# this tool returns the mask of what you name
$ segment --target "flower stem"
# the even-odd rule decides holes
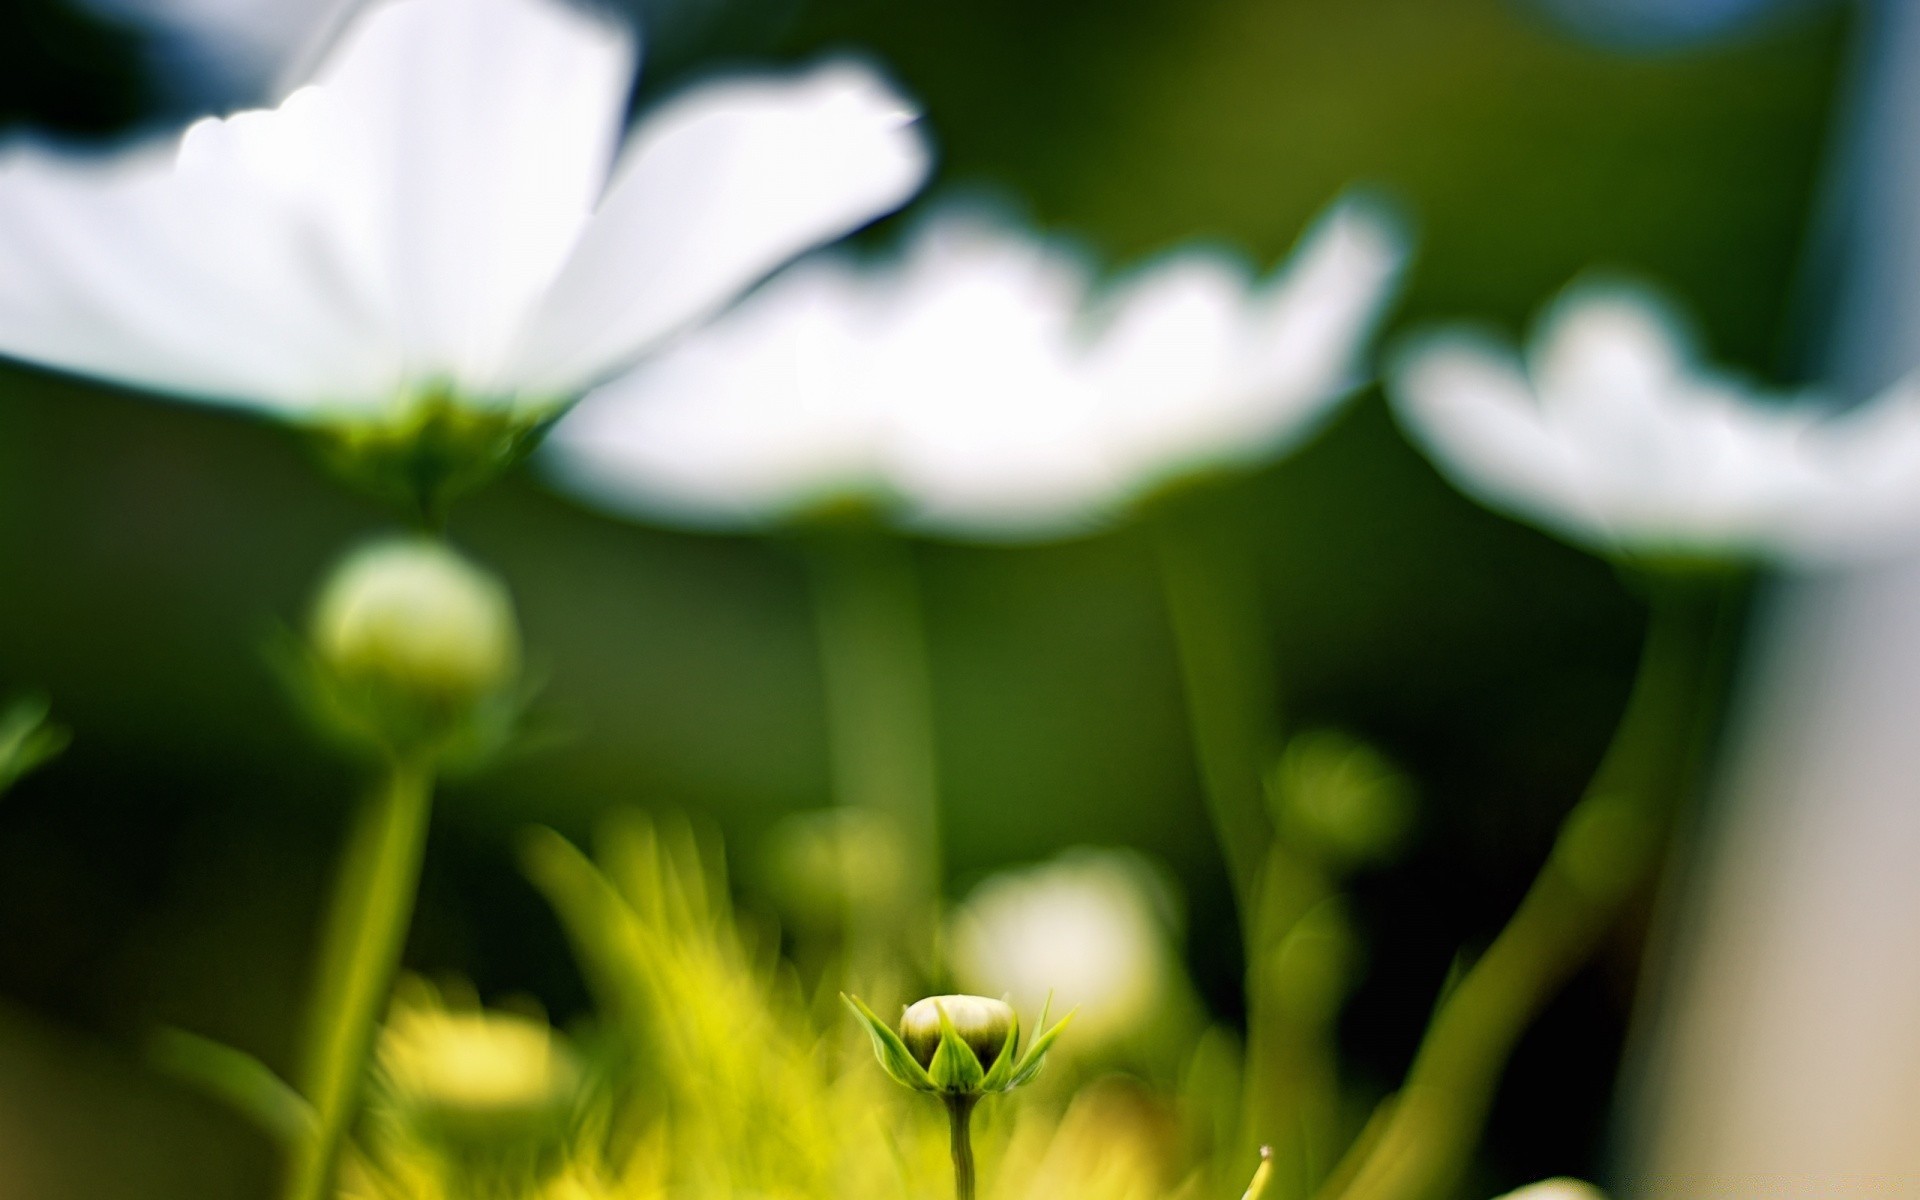
[[[423,761],[394,761],[384,785],[366,800],[351,832],[327,919],[301,1083],[316,1116],[315,1134],[292,1163],[285,1195],[291,1200],[323,1200],[331,1191],[341,1149],[355,1114],[377,1030],[398,967],[412,915],[431,808],[432,769]]]
[[[935,908],[942,868],[934,726],[927,649],[911,543],[884,532],[862,530],[819,533],[807,543],[825,688],[832,780],[838,802],[877,814],[903,843],[902,878],[909,891],[896,911],[851,915],[856,975],[900,958],[921,961],[935,931]]]
[[[1266,806],[1261,777],[1278,744],[1276,683],[1255,584],[1243,553],[1226,539],[1238,531],[1201,519],[1188,497],[1174,497],[1153,514],[1152,533],[1165,604],[1186,698],[1190,731],[1207,808],[1233,888],[1243,941],[1248,1042],[1238,1146],[1261,1149],[1273,1192],[1282,1199],[1302,1195],[1331,1133],[1330,1113],[1337,1108],[1330,1025],[1291,1011],[1274,996],[1270,966],[1285,937],[1314,905],[1332,893],[1332,880],[1276,838]]]
[[[943,1095],[949,1118],[951,1155],[954,1167],[956,1200],[975,1200],[976,1190],[975,1166],[971,1135],[971,1116],[978,1102],[978,1096],[961,1094]]]
[[[1448,1194],[1468,1168],[1504,1067],[1521,1034],[1563,984],[1589,958],[1633,898],[1641,894],[1663,853],[1676,802],[1687,790],[1714,714],[1709,699],[1719,645],[1714,633],[1732,589],[1705,606],[1695,589],[1667,586],[1657,596],[1629,706],[1595,777],[1562,825],[1554,849],[1512,918],[1485,952],[1442,999],[1401,1090],[1385,1102],[1319,1194],[1327,1200],[1428,1200]]]

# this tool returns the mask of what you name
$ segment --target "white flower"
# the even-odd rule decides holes
[[[1082,529],[1173,477],[1259,461],[1300,439],[1358,379],[1360,353],[1405,255],[1397,229],[1365,205],[1348,201],[1319,222],[1279,273],[1258,284],[1229,255],[1195,250],[1169,255],[1096,297],[1087,264],[1059,246],[974,215],[951,213],[926,225],[895,263],[869,266],[835,254],[804,262],[779,275],[729,313],[587,399],[554,433],[552,466],[564,486],[614,508],[693,524],[756,527],[849,498],[885,509],[903,525],[971,538],[1045,536]]]
[[[621,143],[635,50],[621,29],[558,0],[396,0],[370,9],[345,31],[312,81],[275,108],[197,122],[176,140],[93,161],[22,144],[0,154],[0,353],[145,389],[264,409],[314,424],[400,422],[427,399],[523,421],[542,420],[680,327],[708,314],[784,260],[898,205],[920,182],[928,159],[908,106],[865,68],[835,63],[795,77],[710,82],[659,106]]]
[[[1068,853],[1048,863],[994,875],[976,887],[954,917],[951,939],[952,962],[961,987],[987,995],[1007,995],[1019,1011],[1037,1011],[1051,997],[1056,1012],[1078,1009],[1073,1040],[1092,1046],[1141,1031],[1162,1010],[1176,966],[1170,943],[1169,901],[1163,884],[1145,862],[1128,853],[1084,849]]]
[[[1648,556],[1769,557],[1808,562],[1876,549],[1912,529],[1920,515],[1920,401],[1905,387],[1844,414],[1803,397],[1766,396],[1742,380],[1700,363],[1686,330],[1667,305],[1644,289],[1624,284],[1590,284],[1570,289],[1542,318],[1525,361],[1487,335],[1451,329],[1416,340],[1390,367],[1390,390],[1403,423],[1456,485],[1487,504],[1602,552]]]
[[[1567,1177],[1558,1177],[1528,1185],[1505,1195],[1501,1200],[1606,1200],[1605,1194],[1591,1184]]]

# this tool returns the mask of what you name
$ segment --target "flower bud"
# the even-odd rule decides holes
[[[1502,1200],[1606,1200],[1605,1194],[1591,1184],[1567,1177],[1560,1177],[1528,1185],[1506,1195]]]
[[[869,1034],[877,1060],[888,1075],[903,1086],[952,1098],[1010,1091],[1026,1084],[1040,1071],[1050,1049],[1074,1014],[1047,1028],[1042,1014],[1043,1031],[1022,1049],[1020,1026],[1015,1010],[1005,1002],[977,996],[959,995],[929,997],[906,1009],[898,1033],[855,996],[842,997]]]
[[[978,996],[950,995],[922,999],[906,1009],[901,1022],[901,1037],[914,1058],[923,1067],[930,1067],[942,1036],[942,1010],[963,1042],[973,1051],[983,1069],[989,1070],[1005,1049],[1015,1027],[1014,1009],[1005,1002]]]
[[[421,1007],[400,1009],[385,1030],[378,1053],[382,1073],[394,1109],[414,1137],[457,1160],[534,1155],[559,1139],[582,1083],[581,1068],[562,1038],[542,1020],[511,1013]]]
[[[1369,745],[1334,730],[1317,730],[1294,736],[1265,782],[1277,829],[1295,845],[1310,853],[1333,870],[1343,872],[1384,862],[1399,852],[1412,829],[1416,806],[1412,782],[1392,763]]]
[[[511,603],[504,585],[442,543],[422,538],[401,538],[373,543],[352,553],[336,569],[315,606],[310,632],[315,658],[345,716],[391,746],[445,739],[483,703],[509,689],[519,669],[520,644]]]

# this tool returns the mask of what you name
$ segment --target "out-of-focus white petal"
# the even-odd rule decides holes
[[[868,320],[885,315],[870,311],[849,268],[821,259],[795,267],[762,288],[706,333],[671,348],[641,368],[588,396],[552,431],[546,456],[570,488],[612,509],[696,525],[757,526],[838,495],[862,493],[879,485],[877,453],[880,398],[863,366]]]
[[[795,254],[858,227],[904,201],[923,180],[930,157],[910,105],[866,67],[836,62],[789,81],[730,81],[697,88],[649,116],[632,139],[612,186],[514,354],[514,378],[524,391],[562,396],[604,379],[663,337],[708,313]]]
[[[1259,461],[1308,434],[1325,413],[1361,380],[1363,350],[1393,292],[1407,257],[1406,238],[1398,223],[1376,203],[1355,199],[1338,203],[1307,232],[1281,272],[1255,289],[1238,262],[1199,252],[1176,256],[1140,277],[1113,300],[1115,326],[1104,340],[1109,360],[1099,364],[1117,396],[1113,412],[1115,452],[1132,461],[1143,478],[1171,475],[1194,467]]]
[[[337,247],[318,235],[301,206],[221,153],[191,154],[196,144],[217,145],[259,118],[250,114],[194,127],[182,148],[157,147],[107,160],[84,160],[23,146],[0,156],[0,353],[132,386],[287,411],[394,383],[395,366]],[[287,123],[301,124],[306,105],[295,96]]]
[[[1068,249],[977,213],[948,213],[926,224],[891,263],[839,269],[832,291],[795,284],[821,268],[803,267],[768,284],[734,311],[689,334],[593,397],[555,432],[555,474],[586,494],[683,520],[701,508],[707,523],[751,524],[787,514],[815,498],[852,488],[908,528],[980,540],[1017,540],[1081,533],[1110,518],[1154,484],[1183,470],[1250,459],[1292,438],[1349,383],[1359,345],[1400,255],[1382,251],[1370,272],[1339,270],[1346,287],[1328,285],[1321,255],[1311,253],[1264,291],[1254,292],[1244,272],[1214,255],[1183,255],[1162,263],[1126,290],[1105,320],[1091,311],[1092,268]],[[1309,239],[1310,246],[1363,240],[1350,229]]]
[[[1019,236],[1003,225],[977,216],[959,216],[929,225],[906,254],[895,317],[877,350],[897,394],[889,408],[884,457],[894,489],[903,501],[902,520],[913,527],[990,539],[1048,536],[1082,529],[1110,507],[1125,485],[1121,466],[1109,458],[1099,434],[1103,397],[1079,368],[1077,318],[1091,279],[1088,264],[1058,245]]]
[[[1900,391],[1843,417],[1809,397],[1765,396],[1743,380],[1698,362],[1689,334],[1667,303],[1644,289],[1613,284],[1572,288],[1546,313],[1524,364],[1482,338],[1442,333],[1416,343],[1399,357],[1392,388],[1402,422],[1457,485],[1491,505],[1604,552],[1642,555],[1763,556],[1809,564],[1888,550],[1920,527],[1920,402]]]
[[[1582,465],[1546,425],[1519,360],[1488,338],[1456,330],[1415,339],[1396,355],[1387,374],[1401,424],[1427,449],[1437,467],[1463,490],[1506,512],[1534,515],[1575,540],[1605,546],[1609,537],[1605,518],[1587,494]]]
[[[1898,552],[1920,543],[1920,377],[1908,377],[1881,394],[1823,423],[1808,433],[1804,450],[1826,477],[1840,481],[1828,502],[1798,516],[1796,543],[1809,558],[1843,560]]]
[[[1499,1200],[1607,1200],[1605,1194],[1591,1184],[1573,1178],[1561,1177],[1530,1184],[1507,1194]]]

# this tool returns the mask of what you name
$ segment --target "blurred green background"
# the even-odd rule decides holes
[[[1271,264],[1324,202],[1354,180],[1386,186],[1417,220],[1421,256],[1395,325],[1469,313],[1518,330],[1535,306],[1589,264],[1635,268],[1679,291],[1720,355],[1766,373],[1790,343],[1790,301],[1849,46],[1845,9],[1797,12],[1708,47],[1626,53],[1578,43],[1518,0],[798,0],[717,8],[673,27],[643,81],[639,104],[701,72],[849,49],[879,57],[924,104],[943,159],[931,196],[987,188],[1119,264],[1186,238],[1224,240]],[[294,623],[332,556],[390,519],[333,484],[290,436],[248,420],[4,367],[0,383],[0,688],[45,690],[77,737],[67,755],[0,803],[0,1196],[233,1198],[263,1195],[272,1159],[238,1120],[141,1072],[134,1047],[153,1022],[179,1022],[285,1063],[317,905],[356,775],[310,739],[262,659],[275,626]],[[1604,564],[1485,513],[1455,495],[1399,437],[1374,391],[1300,454],[1208,501],[1254,544],[1288,725],[1334,724],[1374,740],[1420,779],[1422,830],[1409,861],[1360,883],[1372,965],[1342,1030],[1347,1053],[1384,1090],[1400,1075],[1452,956],[1487,939],[1520,895],[1611,731],[1636,654],[1641,608]],[[641,529],[582,512],[522,474],[462,508],[453,536],[510,580],[546,682],[541,716],[564,740],[449,794],[439,809],[410,963],[471,974],[484,993],[534,992],[564,1018],[585,1001],[554,921],[515,870],[513,833],[535,820],[583,837],[609,805],[688,812],[719,827],[744,865],[774,818],[828,802],[821,692],[803,562],[781,543]],[[1175,667],[1146,538],[1124,529],[1062,545],[1014,550],[922,543],[953,894],[991,869],[1083,842],[1140,846],[1168,862],[1184,885],[1192,969],[1217,1013],[1237,1016],[1237,935],[1188,748]],[[1555,1173],[1604,1174],[1607,1109],[1637,967],[1638,929],[1556,1005],[1521,1048],[1491,1130],[1489,1186]],[[138,34],[43,0],[0,5],[0,123],[103,138],[161,118]]]

